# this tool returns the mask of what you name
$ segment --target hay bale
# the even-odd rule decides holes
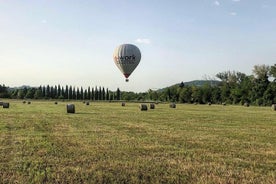
[[[276,111],[276,104],[272,104],[271,109],[274,111]]]
[[[170,108],[176,108],[176,104],[175,103],[171,103],[170,106]]]
[[[122,101],[121,106],[125,106],[126,105],[124,101],[123,103]]]
[[[73,104],[67,104],[67,113],[75,113],[75,105]]]
[[[150,105],[150,109],[155,109],[155,104],[154,103],[150,103],[149,107]]]
[[[5,102],[0,101],[0,106],[3,106],[3,103]]]
[[[90,103],[88,102],[86,102],[86,105],[90,105]]]
[[[57,100],[54,104],[58,105],[56,104],[58,104]]]
[[[208,102],[209,107],[211,104],[211,102]]]
[[[9,103],[5,102],[3,102],[3,108],[9,108]]]
[[[30,100],[29,102],[28,100],[28,104],[31,104]]]
[[[221,104],[224,106],[226,106],[226,103],[224,102]]]
[[[245,102],[244,105],[245,107],[249,107],[249,103]]]
[[[141,111],[147,111],[147,105],[145,104],[140,104],[139,107]]]
[[[24,104],[27,102],[25,101],[21,102]]]

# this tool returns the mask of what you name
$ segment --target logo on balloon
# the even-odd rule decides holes
[[[115,62],[116,60],[116,63],[121,64],[135,64],[135,62],[136,56],[134,55],[130,55],[132,56],[117,56],[119,57],[115,56],[114,57]]]

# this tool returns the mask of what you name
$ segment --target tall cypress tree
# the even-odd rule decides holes
[[[96,85],[95,90],[95,100],[99,100],[99,93]]]
[[[99,100],[102,100],[102,90],[100,85],[99,90]]]
[[[88,92],[88,97],[87,97],[90,101],[91,99],[91,94],[90,85],[88,88],[87,94]]]
[[[57,98],[58,98],[62,95],[61,91],[61,87],[62,86],[58,85],[57,92]]]
[[[105,88],[103,86],[102,91],[102,95],[103,99],[101,100],[106,100]]]
[[[72,99],[73,94],[73,90],[71,84],[69,87],[69,91],[68,98],[69,100]]]
[[[83,87],[81,87],[80,94],[81,99],[84,100],[85,99],[84,96]]]
[[[92,88],[91,97],[92,100],[95,100],[95,95],[94,88]]]
[[[116,99],[119,100],[121,99],[121,93],[119,88],[117,88],[116,95]]]
[[[109,91],[107,87],[106,94],[106,100],[109,100],[110,99],[109,95]]]
[[[69,99],[69,88],[67,84],[65,88],[65,93],[64,97],[65,99]]]

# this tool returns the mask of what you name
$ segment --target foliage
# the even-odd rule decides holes
[[[247,75],[243,73],[235,71],[229,71],[221,72],[216,75],[220,81],[210,80],[187,82],[181,82],[178,84],[159,90],[154,90],[150,89],[146,92],[140,93],[121,91],[118,87],[116,91],[111,91],[106,88],[100,86],[86,88],[70,86],[66,85],[65,88],[59,85],[51,86],[41,86],[37,88],[25,87],[18,89],[10,90],[4,85],[0,86],[0,97],[22,99],[26,98],[31,99],[50,99],[87,100],[104,101],[108,100],[139,101],[152,101],[188,103],[197,103],[202,104],[213,103],[218,104],[222,103],[237,104],[241,104],[248,103],[263,106],[271,105],[271,104],[276,103],[276,65],[272,66],[262,65],[255,65],[252,71],[254,75]],[[270,77],[275,80],[269,80]]]

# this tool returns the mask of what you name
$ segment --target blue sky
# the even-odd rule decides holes
[[[162,88],[182,81],[186,81],[210,78],[214,78],[217,73],[229,70],[239,71],[248,74],[252,74],[253,66],[259,64],[274,65],[276,61],[276,0],[270,0],[138,0],[78,0],[24,0],[0,0],[0,83],[11,86],[29,85],[33,86],[46,85],[69,85],[86,87],[102,86],[115,91],[118,86],[121,90],[139,92],[151,89]],[[140,48],[142,55],[141,62],[129,78],[130,82],[126,83],[123,76],[113,62],[112,55],[115,47],[123,43],[131,43],[136,45]]]

